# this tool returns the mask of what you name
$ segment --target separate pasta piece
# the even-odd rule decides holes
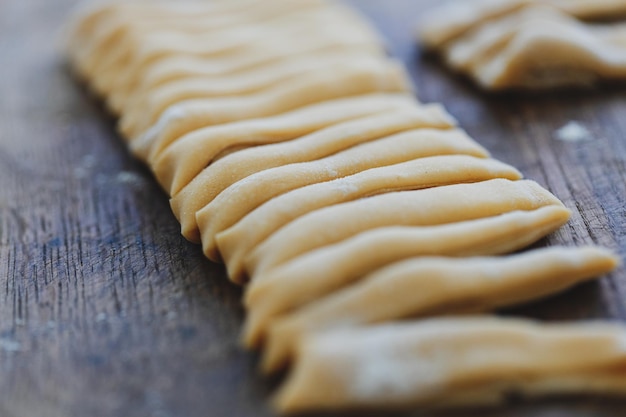
[[[322,159],[306,162],[291,164],[262,171],[247,177],[227,188],[212,201],[195,214],[205,255],[211,259],[219,258],[215,237],[219,233],[234,225],[250,212],[269,200],[287,192],[309,185],[325,182],[359,173],[373,168],[382,167],[433,155],[449,154],[449,150],[434,142],[425,147],[422,140],[416,140],[420,132],[414,130],[359,145]],[[454,183],[472,182],[496,178],[519,179],[520,173],[513,168],[493,160],[490,166],[485,163],[479,168],[477,163],[470,168],[466,165],[465,178],[460,175],[461,166],[457,164],[458,171],[453,174],[439,166],[442,185]],[[381,185],[389,189],[395,180],[398,190],[428,188],[423,186],[411,186],[409,178],[403,184],[397,173],[395,179],[391,173],[387,178],[387,182]],[[480,149],[470,147],[469,154],[480,154]],[[425,129],[423,137],[427,137],[430,132]],[[456,145],[454,154],[463,154],[457,151]],[[435,165],[430,165],[432,169],[437,169]],[[469,172],[473,169],[474,178]],[[407,171],[408,175],[415,174]],[[455,174],[455,181],[451,180]],[[431,178],[435,179],[436,173]]]
[[[469,73],[482,63],[494,58],[506,48],[528,21],[549,17],[559,13],[554,8],[543,6],[535,6],[520,9],[494,21],[487,22],[469,31],[461,38],[442,48],[442,55],[448,65],[457,71]]]
[[[273,117],[248,120],[200,129],[183,136],[166,148],[157,142],[152,147],[152,153],[148,159],[159,182],[170,195],[175,195],[214,161],[232,152],[253,146],[271,144],[295,139],[336,124],[392,110],[416,106],[415,99],[408,95],[371,94],[361,96],[337,99],[319,103]],[[434,105],[428,107],[433,113],[439,111],[441,120],[445,120],[451,127],[457,122],[440,107],[437,111]]]
[[[596,30],[564,15],[552,14],[536,15],[525,22],[515,36],[503,50],[489,59],[477,63],[470,74],[480,86],[491,89],[518,88],[534,89],[578,85],[592,85],[601,80],[615,80],[626,79],[626,26],[615,26]]]
[[[626,395],[626,346],[626,332],[622,326],[600,323],[560,324],[540,324],[530,321],[484,317],[468,318],[445,318],[351,329],[312,335],[298,345],[294,368],[275,400],[275,406],[282,414],[307,411],[376,408],[380,409],[412,406],[435,407],[491,406],[505,403],[512,393],[533,398],[552,395],[577,394]]]
[[[391,61],[366,67],[357,67],[347,62],[344,67],[332,73],[310,74],[294,80],[290,80],[271,90],[240,98],[202,99],[188,100],[169,107],[161,116],[158,122],[140,137],[130,142],[130,147],[134,150],[149,149],[151,144],[158,142],[166,146],[187,133],[202,127],[247,119],[274,115],[315,103],[338,98],[377,92],[406,92],[412,88],[403,67],[397,63]]]
[[[444,185],[482,181],[495,178],[521,179],[521,173],[512,167],[492,159],[488,159],[465,155],[446,155],[442,156],[424,157],[406,162],[366,170],[356,174],[337,179],[303,187],[273,198],[252,211],[231,227],[217,234],[216,240],[221,258],[225,262],[230,279],[237,283],[242,283],[245,278],[243,260],[255,247],[281,227],[293,220],[312,211],[328,206],[388,192],[403,190],[420,189]],[[199,217],[209,206],[197,213],[202,236],[204,236],[202,222]]]
[[[552,6],[571,16],[582,19],[594,19],[613,18],[617,16],[626,14],[626,3],[621,0],[516,0],[458,0],[445,3],[441,6],[436,7],[422,15],[417,25],[417,32],[419,40],[429,49],[439,49],[456,40],[462,39],[471,30],[494,21],[528,6],[539,5],[545,5]]]
[[[502,307],[520,304],[558,293],[579,283],[612,271],[618,264],[616,257],[607,250],[591,247],[572,248],[552,247],[504,257],[448,258],[413,258],[388,266],[365,277],[357,283],[314,302],[303,308],[270,322],[262,365],[263,371],[272,372],[285,365],[292,356],[295,346],[301,337],[309,333],[373,323],[380,323],[410,317],[420,317],[450,314],[487,312]]]
[[[547,206],[535,210],[510,212],[497,216],[448,224],[432,226],[401,227],[397,226],[379,228],[359,234],[346,240],[312,251],[285,263],[260,280],[253,280],[246,289],[245,302],[248,312],[244,330],[244,343],[250,347],[259,346],[269,322],[275,317],[308,304],[361,279],[369,273],[392,263],[416,256],[468,256],[497,255],[512,252],[530,245],[563,225],[569,218],[570,211],[560,206]]]
[[[549,192],[533,181],[526,180],[510,181],[503,178],[470,184],[459,184],[412,191],[393,192],[324,208],[305,215],[284,226],[258,246],[245,261],[246,271],[252,279],[262,279],[272,269],[296,257],[312,250],[344,240],[364,231],[386,226],[419,225],[437,225],[493,216],[517,210],[533,210],[541,207],[553,205],[562,207],[562,203]]]
[[[380,54],[372,54],[368,52],[354,51],[343,51],[340,53],[336,52],[317,54],[301,59],[290,60],[250,71],[233,75],[208,77],[194,77],[177,80],[159,86],[146,91],[136,91],[133,97],[127,99],[127,103],[121,111],[120,130],[128,137],[133,136],[133,132],[141,132],[151,126],[168,107],[179,102],[189,99],[215,97],[240,96],[259,92],[278,85],[285,80],[292,79],[314,71],[332,71],[334,67],[348,60],[354,62],[364,62],[383,59]]]
[[[541,89],[574,85],[581,86],[592,85],[602,80],[620,80],[626,78],[626,25],[591,25],[580,22],[569,14],[580,17],[604,15],[610,11],[621,13],[626,12],[626,2],[602,1],[597,4],[579,2],[555,1],[544,3],[533,1],[497,1],[489,0],[463,4],[452,3],[440,11],[433,12],[440,16],[425,25],[423,32],[426,45],[439,48],[452,68],[467,73],[483,88],[493,90],[510,88]],[[473,7],[473,12],[461,16],[461,12]],[[458,12],[458,18],[453,17]]]
[[[533,0],[480,0],[466,1],[467,0],[450,1],[423,14],[417,25],[417,34],[421,43],[428,48],[433,49],[441,48],[453,40],[462,38],[468,31],[487,22],[494,20],[520,9],[531,3]]]
[[[397,132],[404,132],[399,139],[392,139],[397,145],[410,146],[405,152],[403,148],[383,149],[382,155],[368,155],[367,159],[359,163],[365,167],[372,156],[382,161],[391,159],[390,153],[403,161],[421,156],[458,153],[486,156],[487,152],[461,130],[455,129],[441,130],[428,127],[439,123],[430,117],[434,114],[427,109],[414,108],[408,111],[389,112],[336,125],[293,141],[243,150],[218,160],[207,168],[171,199],[171,207],[176,217],[181,223],[181,230],[184,236],[193,241],[197,241],[200,237],[195,214],[208,204],[228,187],[253,174],[271,168],[303,161],[309,161],[335,154],[352,146],[386,137]],[[327,175],[334,175],[328,169]]]

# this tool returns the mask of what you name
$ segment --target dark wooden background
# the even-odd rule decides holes
[[[67,73],[59,44],[60,27],[75,0],[0,0],[0,417],[198,417],[202,416],[231,417],[272,416],[266,402],[277,383],[256,375],[257,357],[238,348],[238,335],[243,317],[239,289],[227,283],[223,268],[202,258],[200,248],[185,241],[162,193],[145,168],[131,158],[116,135],[113,120],[95,99]],[[526,175],[549,188],[575,212],[570,224],[549,239],[549,243],[579,244],[596,241],[626,255],[625,179],[626,139],[626,88],[612,86],[593,91],[538,95],[485,95],[441,66],[436,59],[421,54],[413,44],[411,24],[423,8],[438,1],[397,0],[353,0],[389,38],[391,52],[407,62],[423,101],[442,101],[468,131],[500,159],[519,167]],[[548,300],[507,312],[548,319],[625,318],[626,273],[623,268],[612,275]],[[557,399],[489,411],[457,413],[462,416],[553,417],[626,416],[626,402],[586,399],[571,400]],[[589,128],[596,140],[568,144],[553,139],[554,131],[572,119]],[[417,411],[396,416],[423,416]]]

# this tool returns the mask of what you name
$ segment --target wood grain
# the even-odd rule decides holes
[[[75,0],[0,0],[0,282],[0,417],[146,416],[157,417],[235,417],[272,416],[266,403],[277,382],[263,379],[256,374],[257,357],[239,348],[238,339],[243,314],[240,304],[240,289],[228,284],[223,268],[204,259],[199,247],[184,241],[164,195],[145,168],[131,158],[115,133],[114,122],[97,101],[69,74],[58,45],[60,27]],[[437,1],[395,0],[352,0],[388,36],[391,52],[408,63],[422,101],[442,101],[463,127],[498,158],[516,166],[559,196],[575,213],[570,223],[546,242],[572,245],[595,241],[616,250],[623,259],[626,252],[626,117],[626,90],[612,85],[598,90],[540,95],[487,95],[474,88],[470,83],[445,69],[435,57],[424,55],[416,48],[411,37],[411,25],[421,10]],[[625,320],[626,272],[622,267],[616,273],[548,300],[504,312],[548,319],[610,318]],[[515,417],[580,416],[623,416],[624,401],[589,400],[557,400],[519,404],[506,409],[454,414]],[[573,144],[555,141],[554,131],[572,119],[581,122],[597,139]],[[423,416],[418,412],[405,412],[396,416]]]

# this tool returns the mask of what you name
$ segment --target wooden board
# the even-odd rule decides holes
[[[59,28],[75,0],[0,0],[0,329],[0,417],[148,416],[159,417],[233,417],[272,416],[266,404],[278,381],[263,379],[256,374],[257,356],[239,348],[238,338],[243,316],[240,289],[227,282],[223,268],[204,259],[199,247],[184,241],[165,197],[147,170],[130,157],[115,132],[114,121],[94,98],[68,74],[59,46]],[[601,90],[540,95],[486,95],[444,68],[435,58],[423,56],[413,43],[411,25],[422,9],[438,1],[396,0],[353,0],[389,38],[391,52],[407,62],[423,101],[442,101],[463,127],[498,158],[516,166],[559,196],[575,212],[571,222],[547,242],[575,245],[592,241],[613,248],[623,257],[626,252],[626,136],[626,90],[622,87],[606,87]],[[612,275],[550,299],[505,313],[549,319],[626,318],[626,273],[624,267]],[[459,415],[526,417],[551,416],[588,417],[623,415],[626,403],[617,401],[557,399]],[[585,125],[596,140],[570,144],[554,140],[554,131],[573,119]],[[418,411],[393,414],[399,416],[426,416]],[[370,416],[391,416],[387,412]]]

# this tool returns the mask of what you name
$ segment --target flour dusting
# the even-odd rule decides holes
[[[580,123],[576,121],[570,121],[565,125],[557,130],[554,135],[555,139],[566,142],[574,142],[589,141],[595,139],[586,127]]]

